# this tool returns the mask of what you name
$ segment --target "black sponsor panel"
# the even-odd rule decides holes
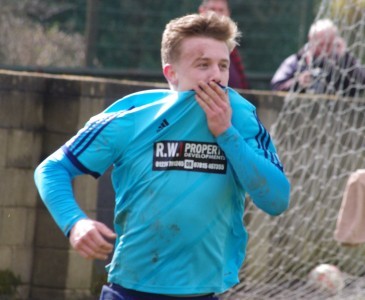
[[[160,170],[179,170],[201,172],[224,174],[226,173],[227,165],[226,156],[216,143],[195,142],[185,141],[158,141],[154,145],[153,170],[157,171]]]

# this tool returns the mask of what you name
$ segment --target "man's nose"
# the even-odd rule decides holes
[[[220,83],[222,78],[222,74],[221,70],[219,66],[213,66],[211,70],[211,72],[210,76],[209,81],[214,81],[218,83]]]

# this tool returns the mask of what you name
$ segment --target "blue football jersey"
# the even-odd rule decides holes
[[[279,159],[268,133],[257,118],[254,106],[230,88],[229,96],[233,112],[231,128],[217,138],[210,133],[205,114],[194,98],[195,91],[175,92],[167,90],[154,90],[133,94],[118,101],[88,122],[83,129],[63,146],[64,160],[68,160],[78,171],[98,177],[113,165],[112,181],[116,196],[114,225],[117,236],[112,262],[108,267],[109,281],[130,289],[161,294],[195,294],[211,292],[221,293],[238,282],[238,273],[244,259],[247,241],[247,235],[243,222],[245,192],[250,193],[256,205],[274,216],[288,206],[288,190],[281,188],[286,179]],[[263,176],[273,186],[261,185]],[[67,223],[68,215],[64,214],[59,222]]]

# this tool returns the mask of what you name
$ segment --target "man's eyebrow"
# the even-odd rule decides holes
[[[194,64],[204,62],[208,62],[210,59],[206,57],[198,57],[191,62]]]
[[[210,58],[202,56],[201,56],[197,58],[196,57],[195,61],[206,60],[210,60]]]
[[[211,58],[207,57],[200,57],[196,58],[193,62],[195,63],[196,62],[204,61],[208,61],[212,60]],[[220,62],[224,62],[228,63],[231,61],[228,59],[221,59]]]

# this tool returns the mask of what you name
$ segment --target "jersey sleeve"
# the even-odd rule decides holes
[[[59,149],[42,162],[36,169],[34,175],[34,179],[41,198],[50,212],[56,223],[66,236],[77,221],[88,217],[85,214],[78,205],[74,197],[72,187],[72,179],[77,176],[82,174],[82,172],[72,164],[61,149]]]
[[[72,181],[77,175],[89,174],[97,178],[102,174],[122,155],[123,147],[128,144],[128,138],[131,134],[128,124],[133,124],[130,118],[122,118],[129,111],[120,111],[115,113],[103,113],[93,118],[72,138],[61,148],[52,154],[47,158],[36,168],[34,176],[35,182],[41,198],[57,224],[64,234],[68,235],[74,224],[79,220],[88,217],[78,205],[73,193]]]
[[[290,184],[284,172],[283,167],[270,136],[256,115],[256,111],[252,105],[242,101],[247,101],[239,95],[230,93],[230,97],[236,98],[243,103],[238,105],[238,111],[233,120],[233,125],[217,138],[217,142],[226,155],[229,163],[234,171],[237,178],[244,190],[249,194],[256,206],[271,215],[278,215],[287,209],[289,204]]]
[[[73,193],[72,181],[77,175],[89,174],[96,178],[103,174],[109,167],[123,159],[123,153],[134,133],[134,121],[132,111],[152,101],[157,101],[164,96],[168,96],[171,92],[164,90],[149,91],[132,94],[115,102],[101,113],[91,118],[81,130],[58,150],[45,159],[36,169],[34,175],[34,179],[40,196],[56,222],[65,235],[68,235],[74,224],[79,220],[88,217],[78,205]]]
[[[297,56],[298,55],[294,54],[284,60],[279,67],[272,78],[270,83],[272,90],[283,91],[289,91],[292,86],[292,85],[296,84],[295,79],[294,77],[298,67],[298,61]]]

